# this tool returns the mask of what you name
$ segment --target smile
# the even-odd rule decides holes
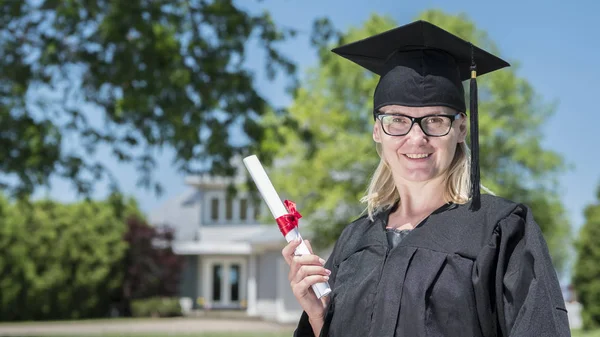
[[[419,154],[405,154],[408,158],[415,159],[420,159],[429,157],[432,154],[428,154],[423,153]]]

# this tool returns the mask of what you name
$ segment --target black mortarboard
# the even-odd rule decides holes
[[[466,112],[465,98],[462,82],[470,78],[471,168],[472,196],[472,208],[478,209],[480,192],[479,187],[477,97],[476,74],[482,75],[509,66],[507,62],[438,27],[426,21],[417,21],[412,23],[351,43],[333,49],[334,52],[381,76],[374,94],[374,114],[382,107],[390,104],[416,107],[431,106],[447,106],[461,112]]]

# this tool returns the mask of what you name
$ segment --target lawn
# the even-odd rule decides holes
[[[288,337],[292,336],[292,331],[285,333],[250,333],[252,332],[244,333],[214,333],[186,334],[182,333],[178,334],[168,334],[170,333],[162,334],[105,334],[99,335],[97,334],[93,335],[79,336],[82,337]],[[600,337],[600,330],[595,330],[590,332],[574,331],[573,330],[572,337]],[[57,336],[53,335],[52,337],[73,337],[73,335],[65,336]]]
[[[222,332],[200,333],[178,333],[148,334],[144,333],[140,334],[109,334],[79,335],[76,336],[80,337],[292,337],[292,331],[287,333],[281,332],[277,333],[261,332],[260,333],[254,332]],[[43,337],[72,337],[75,335],[66,335],[62,336],[52,335],[44,335]]]
[[[152,334],[99,334],[80,336],[81,337],[288,337],[292,336],[292,331],[288,332],[274,333],[254,333],[250,332],[244,333],[192,333],[188,334],[184,333],[172,334],[174,333]],[[600,329],[588,332],[578,331],[573,331],[572,337],[600,337]],[[57,336],[52,334],[52,337],[73,337],[73,335]]]
[[[180,333],[144,334],[102,334],[84,335],[78,337],[291,337],[293,332],[289,331],[290,332],[272,333],[268,333],[264,332],[260,333],[254,333],[250,332],[244,333],[188,333],[190,334]],[[573,331],[572,337],[600,337],[600,330],[595,330],[587,332],[579,331]],[[52,337],[72,337],[75,335],[66,335],[62,336],[52,335]],[[47,337],[48,335],[38,337]]]
[[[166,318],[158,319],[108,319],[72,321],[17,322],[0,323],[0,336],[17,336],[40,337],[44,336],[63,337],[190,337],[288,337],[293,335],[294,326],[281,326],[264,324],[255,320],[239,321],[223,319]],[[201,329],[196,329],[203,323],[209,324]],[[228,325],[232,332],[226,332]]]
[[[63,322],[65,321],[45,322],[0,323],[0,336],[4,335],[3,330],[17,326],[24,326],[37,327],[38,331],[32,330],[22,336],[35,337],[49,336],[56,337],[157,337],[291,337],[293,334],[293,327],[283,328],[283,331],[271,332],[247,331],[241,332],[183,332],[184,330],[169,332],[164,332],[164,326],[155,332],[132,332],[128,333],[119,332],[103,333],[99,332],[95,333],[92,331],[99,331],[99,326],[107,325],[116,323],[129,325],[130,324],[140,324],[156,322],[156,319],[108,319],[104,320],[88,320]],[[82,333],[57,331],[46,333],[42,332],[38,327],[46,325],[50,327],[57,325],[70,324],[80,324],[83,323],[82,327],[86,327],[89,323],[93,328],[83,329]],[[572,332],[572,337],[600,337],[600,330],[584,331],[576,330]],[[160,319],[169,325],[172,324],[176,325],[187,320],[167,319]],[[223,319],[223,324],[235,323]],[[95,324],[100,324],[94,328]],[[14,333],[9,335],[15,335]]]

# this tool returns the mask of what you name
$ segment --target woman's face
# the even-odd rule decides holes
[[[424,182],[432,180],[444,174],[452,162],[458,144],[465,141],[466,131],[466,120],[464,114],[460,114],[459,118],[453,121],[447,134],[439,137],[429,136],[425,134],[418,123],[414,124],[407,135],[399,136],[393,136],[386,134],[382,128],[382,120],[376,120],[374,125],[373,136],[374,141],[381,144],[383,158],[391,168],[394,176],[408,182]],[[416,118],[434,114],[457,115],[456,111],[450,108],[441,106],[433,107],[410,107],[394,105],[390,105],[379,109],[382,114],[400,114]],[[386,130],[398,130],[402,128],[399,123],[409,121],[406,125],[410,125],[410,120],[391,117],[386,117]],[[435,118],[422,123],[432,125],[431,130],[443,130],[445,123],[450,123],[451,119],[443,119]]]

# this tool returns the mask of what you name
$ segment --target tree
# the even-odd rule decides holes
[[[332,47],[379,33],[398,25],[390,18],[374,15],[361,27],[353,28],[343,34],[335,31],[326,21],[319,22],[313,41],[319,47],[320,63],[310,70],[302,83],[289,110],[296,123],[282,123],[282,119],[274,115],[266,116],[262,122],[269,127],[262,147],[276,158],[280,158],[271,170],[272,182],[281,193],[297,202],[300,211],[311,225],[315,242],[320,247],[331,244],[339,235],[342,229],[366,208],[358,201],[366,190],[368,182],[379,160],[372,137],[372,95],[378,79],[373,74],[330,52]],[[480,158],[483,184],[498,195],[532,205],[537,220],[546,236],[556,265],[561,268],[565,262],[569,227],[563,207],[558,198],[556,176],[564,167],[562,158],[555,152],[541,147],[541,124],[553,113],[553,106],[543,103],[527,80],[516,75],[517,65],[479,78]],[[437,25],[496,54],[501,54],[489,37],[464,15],[450,15],[437,10],[428,10],[418,16]]]
[[[123,271],[117,268],[125,255],[127,243],[122,239],[126,228],[113,207],[115,200],[99,202],[82,202],[65,205],[46,200],[31,202],[24,201],[10,202],[2,196],[0,200],[0,281],[0,319],[7,321],[22,320],[71,319],[108,316],[113,299],[119,290],[123,279]],[[129,214],[136,206],[130,202],[120,205],[123,212]]]
[[[588,205],[584,212],[586,221],[580,230],[578,239],[576,243],[577,259],[574,268],[573,284],[577,293],[577,298],[583,307],[582,315],[584,328],[591,329],[600,327],[600,263],[600,246],[598,243],[600,240],[600,186],[599,184],[596,195],[597,199],[596,203]]]
[[[127,220],[127,231],[124,238],[128,245],[128,248],[122,263],[124,274],[121,295],[121,302],[123,314],[127,316],[131,316],[131,301],[138,299],[145,299],[153,297],[170,297],[178,295],[180,278],[183,265],[183,258],[173,252],[172,247],[174,232],[172,228],[167,226],[157,227],[151,226],[138,216],[130,216]]]
[[[294,30],[277,28],[267,13],[255,15],[238,7],[230,0],[175,0],[171,1],[109,0],[2,1],[0,7],[0,148],[9,150],[0,152],[1,187],[20,195],[32,193],[37,186],[47,184],[52,175],[70,179],[80,193],[88,194],[100,178],[107,177],[116,190],[116,180],[103,163],[94,159],[95,152],[106,146],[119,161],[134,165],[140,172],[139,184],[161,191],[161,185],[153,183],[152,172],[156,165],[153,152],[167,147],[175,150],[174,165],[183,172],[189,173],[208,168],[224,176],[233,172],[229,160],[233,155],[246,153],[253,143],[261,140],[264,130],[256,121],[270,107],[253,84],[253,74],[244,64],[248,42],[256,41],[266,56],[267,74],[272,78],[282,70],[287,74],[294,73],[294,65],[275,49],[276,43],[294,35]],[[240,145],[230,143],[230,131],[234,128],[237,135],[244,133],[248,141]]]

